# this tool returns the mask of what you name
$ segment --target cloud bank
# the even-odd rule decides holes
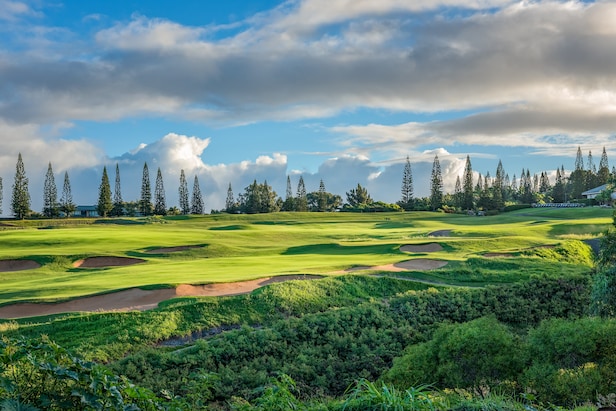
[[[335,115],[360,111],[428,116],[428,120],[392,122],[367,121],[325,126],[321,130],[336,142],[339,153],[325,160],[317,172],[306,173],[311,185],[323,178],[329,190],[342,193],[360,182],[388,201],[396,201],[399,179],[394,178],[406,155],[411,155],[419,173],[431,164],[432,149],[444,148],[444,169],[453,177],[468,147],[528,148],[528,153],[546,156],[571,156],[578,145],[615,152],[614,127],[616,123],[616,25],[616,3],[544,0],[524,3],[504,0],[373,1],[363,0],[291,0],[235,24],[191,26],[174,21],[135,14],[128,20],[116,20],[106,26],[99,17],[82,20],[90,28],[80,33],[47,21],[48,4],[0,0],[0,36],[5,40],[0,51],[0,142],[3,146],[0,170],[5,180],[5,211],[9,177],[18,151],[24,153],[34,175],[40,175],[50,160],[58,172],[72,169],[76,179],[90,180],[105,165],[121,164],[127,176],[137,176],[144,160],[164,170],[170,181],[176,178],[181,168],[200,177],[214,209],[219,207],[229,181],[238,193],[253,179],[266,180],[282,192],[289,170],[287,153],[270,153],[246,162],[207,165],[202,156],[210,144],[207,138],[170,134],[117,158],[109,158],[97,144],[85,139],[64,140],[61,133],[79,121],[108,122],[156,117],[228,127],[261,122],[333,119]]]

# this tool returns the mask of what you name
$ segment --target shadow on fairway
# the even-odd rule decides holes
[[[366,254],[385,254],[390,253],[401,254],[397,245],[387,245],[344,246],[334,243],[330,243],[328,244],[315,244],[292,247],[288,248],[282,255],[322,254],[325,255],[343,255]]]
[[[225,231],[242,230],[247,229],[247,226],[243,225],[229,225],[227,226],[223,226],[213,227],[209,228],[209,230],[216,231]]]

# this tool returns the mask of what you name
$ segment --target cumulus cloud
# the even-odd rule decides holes
[[[63,58],[32,61],[22,56],[0,66],[3,81],[11,84],[9,97],[0,107],[0,116],[32,122],[78,119],[105,120],[146,113],[235,124],[271,119],[291,119],[328,116],[345,109],[364,107],[416,112],[507,107],[512,122],[516,114],[549,108],[555,112],[551,124],[567,132],[567,126],[557,124],[575,107],[582,124],[613,121],[616,77],[612,69],[616,62],[612,48],[616,35],[610,16],[616,13],[616,3],[547,2],[517,3],[496,0],[420,2],[386,1],[328,1],[324,8],[321,0],[288,3],[235,35],[219,39],[209,35],[210,30],[137,15],[130,22],[121,22],[96,34],[88,52],[96,57],[85,60],[68,52]],[[443,7],[466,8],[466,13],[448,15]],[[290,31],[302,23],[315,29],[297,34]],[[610,102],[598,113],[598,102]],[[430,11],[418,21],[412,17]]]
[[[0,0],[0,19],[11,27],[10,40],[0,53],[0,141],[3,145],[1,173],[9,176],[18,151],[27,151],[26,164],[33,164],[37,175],[51,160],[57,170],[91,170],[80,184],[92,188],[102,165],[120,163],[133,184],[132,194],[138,189],[143,161],[160,168],[174,181],[181,167],[200,178],[213,208],[221,208],[229,182],[238,193],[255,178],[268,181],[281,193],[285,188],[288,158],[283,154],[270,154],[243,162],[212,165],[201,160],[210,140],[172,134],[111,160],[97,146],[84,140],[67,140],[49,129],[61,130],[77,120],[104,121],[151,116],[228,126],[254,122],[324,118],[361,109],[413,114],[428,113],[448,119],[396,124],[350,124],[329,128],[345,155],[328,160],[315,172],[305,177],[314,188],[322,177],[329,191],[343,193],[362,181],[385,201],[395,201],[399,183],[398,171],[404,155],[411,154],[420,175],[430,168],[435,147],[485,146],[526,147],[541,155],[570,155],[578,145],[591,140],[594,145],[615,149],[613,125],[616,121],[616,56],[612,46],[616,43],[615,2],[472,0],[405,1],[325,0],[293,0],[237,24],[222,36],[223,26],[188,26],[172,21],[137,15],[91,34],[72,33],[69,29],[45,26],[38,13],[24,2]],[[442,169],[451,177],[459,172],[460,155],[440,152]]]

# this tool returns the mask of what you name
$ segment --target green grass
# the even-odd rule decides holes
[[[79,219],[59,220],[6,221],[1,237],[0,259],[32,259],[42,264],[41,269],[1,273],[0,305],[22,301],[54,301],[136,287],[157,287],[189,283],[195,284],[236,281],[283,274],[328,274],[354,266],[373,266],[393,263],[413,258],[433,258],[450,261],[450,265],[433,275],[450,282],[500,282],[505,280],[489,273],[502,269],[482,269],[483,274],[473,276],[463,270],[466,261],[488,252],[520,252],[547,244],[557,245],[569,238],[596,236],[607,228],[611,221],[611,210],[599,208],[580,209],[526,209],[497,216],[481,217],[418,212],[402,213],[280,213],[261,215],[224,215],[167,217],[159,224],[145,218],[94,220]],[[137,257],[145,259],[146,263],[132,266],[97,269],[72,268],[72,262],[83,258],[100,255]],[[398,247],[410,243],[423,244],[435,241],[440,243],[445,250],[434,253],[401,253]],[[148,249],[198,244],[204,247],[169,254],[148,254]],[[452,230],[451,237],[427,237],[430,232],[445,229]],[[526,261],[529,272],[539,272],[550,268]]]

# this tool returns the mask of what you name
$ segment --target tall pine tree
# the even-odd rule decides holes
[[[297,211],[308,211],[307,195],[303,178],[303,176],[300,176],[297,189],[295,209]]]
[[[107,217],[113,207],[111,196],[111,192],[110,185],[107,172],[106,167],[104,167],[100,186],[99,187],[99,195],[97,207],[98,214],[103,217]]]
[[[120,164],[116,163],[115,176],[115,183],[113,197],[113,207],[111,211],[111,215],[116,216],[120,216],[124,215],[124,204],[121,192],[121,185],[119,165]]]
[[[13,186],[12,195],[11,207],[13,215],[18,219],[24,219],[29,214],[30,210],[31,198],[28,189],[28,179],[26,176],[25,169],[21,154],[19,152],[16,167],[16,172]]]
[[[291,183],[290,176],[287,176],[286,190],[286,194],[284,202],[282,207],[283,211],[294,211],[295,209],[295,204],[293,196],[292,188]]]
[[[467,155],[464,172],[463,179],[463,196],[462,209],[470,210],[474,208],[473,180],[473,176],[472,167],[471,163],[470,156]]]
[[[585,190],[589,190],[597,186],[597,172],[596,168],[591,151],[589,149],[587,164],[586,175],[585,186]]]
[[[163,216],[167,214],[166,199],[163,180],[162,174],[160,166],[157,171],[157,174],[155,186],[155,192],[154,197],[155,201],[154,206],[154,214]]]
[[[610,171],[609,167],[607,154],[604,146],[603,148],[602,155],[600,160],[598,173],[597,174],[597,182],[596,180],[597,185],[602,185],[608,183],[610,178]]]
[[[434,211],[442,207],[443,201],[443,185],[442,174],[439,160],[437,155],[436,155],[433,162],[431,177],[431,183],[430,208]]]
[[[570,174],[569,178],[570,186],[570,198],[575,199],[581,198],[581,193],[585,191],[586,185],[586,173],[584,169],[582,153],[580,146],[579,148],[578,146],[575,163],[575,167],[574,171]]]
[[[61,210],[65,215],[68,219],[76,209],[76,205],[73,203],[73,199],[70,181],[69,177],[68,172],[65,172],[62,195],[60,201],[60,206]]]
[[[318,193],[318,211],[321,212],[327,211],[327,195],[324,183],[322,179],[320,181]]]
[[[185,215],[190,214],[189,192],[187,182],[184,171],[185,170],[181,169],[179,185],[178,191],[179,199],[179,204],[181,211],[181,213]]]
[[[225,203],[225,211],[228,213],[232,213],[236,211],[236,205],[233,192],[231,183],[229,183],[228,187],[226,200]]]
[[[401,191],[401,199],[399,203],[398,203],[404,210],[408,211],[413,208],[413,184],[412,171],[410,161],[407,155],[404,168],[403,175]]]
[[[141,195],[139,205],[139,211],[142,215],[147,216],[151,215],[153,207],[152,204],[152,199],[151,186],[149,174],[149,170],[146,161],[143,168],[142,178]]]
[[[193,190],[191,206],[191,214],[199,215],[204,213],[204,201],[201,192],[199,184],[198,177],[195,175],[193,187]]]
[[[57,199],[57,191],[54,174],[53,173],[51,162],[49,162],[47,171],[44,183],[43,204],[43,215],[48,218],[52,218],[57,216],[58,212]]]
[[[453,199],[455,207],[460,208],[462,207],[463,199],[463,195],[460,178],[461,177],[457,176],[454,189],[454,195]]]
[[[496,170],[496,174],[493,186],[492,193],[493,207],[498,210],[501,210],[504,206],[504,183],[505,173],[504,168],[500,159]]]

